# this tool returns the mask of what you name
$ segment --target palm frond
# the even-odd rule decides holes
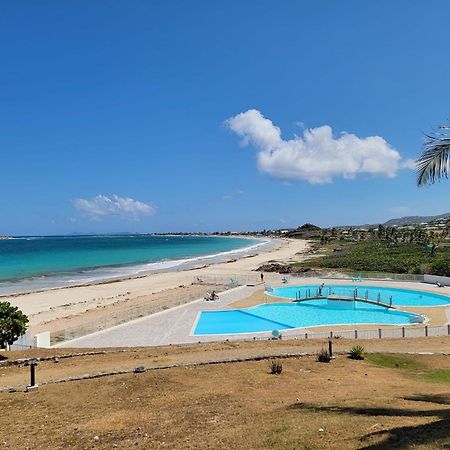
[[[422,186],[435,183],[443,178],[448,178],[450,167],[450,126],[442,126],[437,129],[441,131],[426,136],[423,147],[423,152],[419,159],[416,161],[417,171],[417,186]]]

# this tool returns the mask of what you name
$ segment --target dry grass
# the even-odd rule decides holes
[[[278,376],[271,376],[267,361],[236,363],[152,371],[141,374],[123,375],[91,380],[41,386],[38,392],[25,394],[21,392],[0,394],[0,444],[6,441],[6,448],[58,449],[113,448],[227,449],[232,448],[261,449],[331,449],[450,448],[450,385],[441,379],[432,381],[423,376],[436,370],[450,372],[450,357],[424,355],[416,356],[374,355],[372,361],[353,361],[342,355],[328,364],[317,363],[314,356],[283,360],[283,373]],[[226,345],[222,344],[168,349],[144,349],[114,354],[62,360],[58,363],[43,363],[38,367],[40,376],[56,376],[65,371],[74,371],[77,366],[82,373],[95,363],[98,371],[115,360],[115,366],[125,363],[127,357],[130,364],[154,358],[177,358],[181,361],[231,352],[252,352],[264,343]],[[27,367],[2,369],[0,374],[15,373],[18,377]],[[266,343],[270,349],[283,348],[280,343]]]

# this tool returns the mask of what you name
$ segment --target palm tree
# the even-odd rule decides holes
[[[432,184],[444,178],[448,178],[450,161],[450,126],[442,126],[438,128],[439,131],[426,136],[423,148],[423,153],[417,161],[417,185],[420,187],[425,185]]]

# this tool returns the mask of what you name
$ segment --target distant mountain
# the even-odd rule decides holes
[[[450,218],[450,213],[446,213],[441,215],[429,216],[407,216],[399,218],[389,220],[383,224],[385,227],[400,226],[418,224],[431,222],[436,220]]]
[[[423,223],[427,223],[442,219],[450,219],[450,213],[445,213],[445,214],[430,216],[406,216],[389,220],[382,224],[385,227],[412,225]],[[354,225],[338,226],[335,228],[346,229],[364,228],[368,229],[372,228],[376,228],[381,224],[361,224],[359,225]]]

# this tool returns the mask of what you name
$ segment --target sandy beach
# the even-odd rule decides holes
[[[35,333],[47,330],[54,332],[65,328],[76,327],[89,321],[108,324],[112,318],[117,320],[111,326],[119,320],[127,320],[152,313],[162,309],[167,309],[203,296],[213,287],[206,283],[202,286],[192,285],[193,281],[201,277],[221,276],[225,279],[235,276],[255,276],[255,269],[269,261],[287,262],[301,259],[308,247],[307,241],[301,240],[278,239],[270,250],[257,250],[254,255],[223,263],[218,263],[182,271],[157,273],[138,278],[93,285],[62,288],[2,297],[2,300],[8,301],[17,306],[30,318],[30,332]]]

